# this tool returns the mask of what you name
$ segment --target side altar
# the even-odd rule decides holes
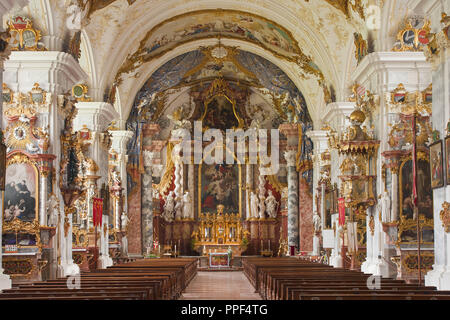
[[[192,234],[193,248],[202,255],[206,255],[210,253],[220,253],[227,252],[231,247],[232,255],[241,255],[241,252],[245,251],[245,239],[247,239],[247,231],[243,229],[241,215],[238,213],[223,213],[224,206],[220,204],[217,207],[217,213],[200,213],[198,220],[198,227]]]

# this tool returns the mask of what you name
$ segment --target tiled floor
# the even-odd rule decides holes
[[[220,271],[214,272],[199,271],[196,277],[192,281],[181,296],[180,300],[261,300],[261,299],[245,276],[242,271],[234,272],[224,272]]]

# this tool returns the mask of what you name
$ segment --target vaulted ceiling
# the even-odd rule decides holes
[[[98,0],[30,0],[29,5],[21,11],[32,17],[36,24],[47,37],[48,46],[54,50],[64,50],[75,29],[80,28],[82,32],[81,54],[80,63],[90,77],[87,81],[93,100],[99,101],[110,95],[113,88],[115,99],[115,106],[120,114],[124,125],[139,90],[157,69],[165,63],[182,54],[218,44],[219,39],[224,46],[234,47],[260,56],[274,64],[286,74],[303,94],[313,122],[318,125],[320,121],[320,111],[326,103],[324,98],[327,90],[336,92],[336,100],[343,101],[348,96],[351,83],[350,74],[356,66],[353,32],[360,32],[365,39],[369,33],[366,21],[370,14],[369,5],[375,3],[382,6],[386,0],[248,0],[244,2],[239,0]]]

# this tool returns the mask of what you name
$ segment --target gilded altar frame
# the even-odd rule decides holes
[[[203,122],[208,110],[208,105],[216,98],[220,96],[228,100],[232,105],[233,113],[238,122],[238,128],[244,128],[244,122],[242,118],[238,114],[236,110],[236,101],[233,96],[233,94],[231,90],[228,86],[226,82],[223,78],[219,78],[214,80],[211,84],[211,86],[208,90],[207,95],[204,101],[204,111],[200,119]]]
[[[39,220],[39,171],[37,165],[29,156],[24,153],[20,152],[18,152],[8,156],[6,164],[6,168],[13,164],[27,164],[31,165],[34,170],[35,174],[36,199],[35,210],[35,220]],[[4,221],[4,215],[3,217],[3,221],[4,225],[9,223]],[[5,209],[3,204],[3,213]]]
[[[402,170],[404,166],[408,161],[412,160],[412,155],[410,154],[401,158],[401,162],[399,166],[399,213],[398,232],[396,244],[398,245],[403,244],[417,244],[417,238],[413,241],[402,241],[401,239],[403,233],[410,230],[416,230],[417,226],[417,221],[413,219],[408,219],[404,216],[402,211],[403,205],[403,175]],[[434,231],[434,224],[433,219],[427,219],[424,215],[419,212],[420,226],[422,231],[425,226]],[[421,151],[417,151],[417,161],[421,160],[427,162],[429,165],[429,160],[428,156],[425,152]],[[435,242],[429,242],[421,241],[421,244],[426,244],[433,245]]]
[[[241,164],[239,160],[234,153],[233,153],[224,145],[219,145],[212,149],[209,154],[204,156],[198,166],[198,216],[200,217],[202,214],[201,198],[202,194],[202,170],[203,162],[206,156],[207,156],[217,149],[217,148],[221,148],[226,152],[228,152],[232,154],[238,166],[238,175],[239,175],[238,179],[239,201],[239,216],[243,217],[242,216],[242,168]]]
[[[40,252],[42,248],[42,244],[40,240],[39,208],[39,173],[38,168],[35,162],[31,159],[24,153],[18,152],[8,156],[6,164],[6,169],[9,165],[16,164],[29,164],[33,168],[35,175],[35,186],[36,190],[35,195],[35,216],[33,221],[24,221],[18,218],[14,218],[10,221],[5,221],[5,215],[3,214],[2,221],[3,219],[2,232],[3,234],[8,233],[16,233],[16,244],[18,248],[24,246],[19,244],[17,240],[17,236],[19,233],[26,234],[30,234],[35,236],[36,244],[34,245],[27,245],[24,247],[33,248],[38,248]],[[4,213],[5,209],[5,196],[3,193],[2,206],[2,212]]]
[[[73,247],[87,247],[89,241],[87,231],[86,229],[81,229],[77,226],[73,226],[72,228],[73,242]]]

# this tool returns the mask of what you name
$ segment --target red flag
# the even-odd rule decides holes
[[[416,178],[417,173],[416,168],[416,121],[415,116],[414,114],[412,119],[413,135],[413,147],[412,152],[413,172],[413,190],[412,199],[415,206],[417,206],[417,197]]]
[[[342,198],[338,198],[338,202],[339,220],[339,225],[344,225],[345,223],[345,199],[341,197]]]
[[[93,222],[94,226],[101,225],[102,223],[103,204],[103,199],[101,198],[93,198]]]

